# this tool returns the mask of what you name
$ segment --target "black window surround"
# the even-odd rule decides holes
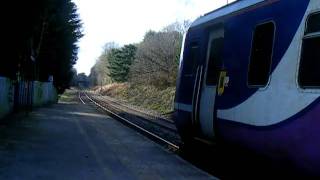
[[[251,51],[250,60],[248,70],[248,75],[247,82],[249,87],[266,87],[268,84],[270,78],[270,74],[272,62],[274,44],[275,34],[276,27],[274,21],[270,21],[262,24],[257,25],[254,31],[253,36]]]
[[[320,87],[320,31],[320,12],[316,12],[309,15],[306,22],[306,26],[304,36],[302,42],[301,54],[300,61],[298,79],[298,83],[301,88],[306,89],[319,89]]]
[[[186,60],[184,60],[183,69],[183,74],[188,76],[194,74],[196,65],[197,63],[197,58],[199,58],[199,44],[196,42],[191,42],[189,46],[189,52],[186,58]]]

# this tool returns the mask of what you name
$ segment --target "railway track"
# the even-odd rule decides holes
[[[113,99],[103,96],[100,95],[87,93],[90,97],[100,102],[102,102],[108,106],[112,106],[112,108],[116,111],[121,111],[121,113],[126,113],[132,115],[130,116],[135,116],[142,120],[148,122],[146,123],[151,123],[157,125],[155,126],[160,126],[168,130],[175,132],[177,132],[177,130],[174,124],[173,120],[168,119],[160,116],[154,115],[147,113],[141,111],[127,105],[125,105]]]
[[[100,109],[104,111],[114,118],[136,130],[143,134],[149,138],[166,147],[172,151],[179,151],[179,145],[181,142],[180,138],[174,125],[173,121],[167,120],[140,112],[123,105],[118,102],[112,101],[97,95],[91,94],[84,92],[79,92],[79,99],[83,104],[90,103],[94,105]]]
[[[261,179],[260,174],[264,174],[267,168],[269,172],[265,177],[278,177],[278,175],[286,177],[290,173],[286,171],[282,172],[278,169],[273,167],[272,162],[251,152],[236,146],[232,146],[228,144],[223,144],[210,146],[205,143],[201,143],[200,141],[195,141],[193,145],[188,147],[178,146],[182,144],[175,129],[171,129],[165,126],[159,125],[161,123],[154,122],[153,118],[149,119],[141,117],[134,113],[126,108],[121,110],[121,104],[110,101],[108,99],[95,95],[91,95],[84,92],[79,92],[79,99],[84,104],[90,104],[90,103],[108,113],[112,117],[138,131],[149,138],[166,147],[171,151],[178,152],[177,155],[199,168],[213,175],[222,179]],[[125,112],[127,109],[130,113]],[[171,124],[167,121],[164,121],[166,123]],[[248,171],[249,168],[252,171]],[[258,172],[256,173],[250,173],[252,172]]]
[[[171,123],[171,124],[175,122],[171,119],[170,114],[172,114],[172,112],[170,112],[166,114],[160,114],[153,112],[147,112],[138,108],[135,106],[128,104],[122,102],[113,98],[106,96],[102,96],[101,94],[91,93],[87,93],[97,98],[101,98],[106,101],[111,102],[115,105],[122,106],[120,107],[124,108],[132,113],[136,114],[137,115],[142,116],[148,119],[164,121],[165,122]]]

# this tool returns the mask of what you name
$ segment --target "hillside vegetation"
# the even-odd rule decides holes
[[[98,87],[94,88],[96,93],[101,93],[102,95],[109,96],[113,98],[121,100],[129,104],[140,107],[157,112],[163,114],[171,112],[173,109],[173,104],[175,92],[175,87],[168,87],[164,89],[158,89],[157,87],[150,85],[149,86],[143,85],[132,85],[128,83],[113,83],[115,84],[110,84],[102,87]]]
[[[130,104],[142,107],[162,113],[167,113],[173,110],[173,103],[175,92],[175,87],[178,70],[183,35],[189,25],[189,21],[179,22],[171,24],[159,31],[149,31],[145,33],[143,40],[139,43],[120,46],[113,42],[106,43],[103,51],[96,63],[92,68],[88,80],[97,93],[101,93],[108,96],[125,101]]]

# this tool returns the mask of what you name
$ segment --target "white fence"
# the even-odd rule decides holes
[[[32,82],[23,81],[14,84],[14,82],[8,78],[0,77],[0,118],[2,118],[13,111],[15,109],[20,109],[43,106],[41,105],[57,102],[57,93],[55,88],[51,82],[46,82],[30,81]]]
[[[2,77],[0,77],[0,118],[1,118],[10,113],[13,111],[14,103],[14,89],[13,82],[10,80],[6,78]]]

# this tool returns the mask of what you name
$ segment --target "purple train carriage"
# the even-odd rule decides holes
[[[229,143],[240,144],[252,150],[274,158],[283,158],[288,159],[300,169],[305,172],[320,175],[320,0],[241,0],[211,12],[194,21],[185,36],[181,56],[175,101],[175,122],[179,132],[184,141],[197,138],[212,141],[218,138]]]

